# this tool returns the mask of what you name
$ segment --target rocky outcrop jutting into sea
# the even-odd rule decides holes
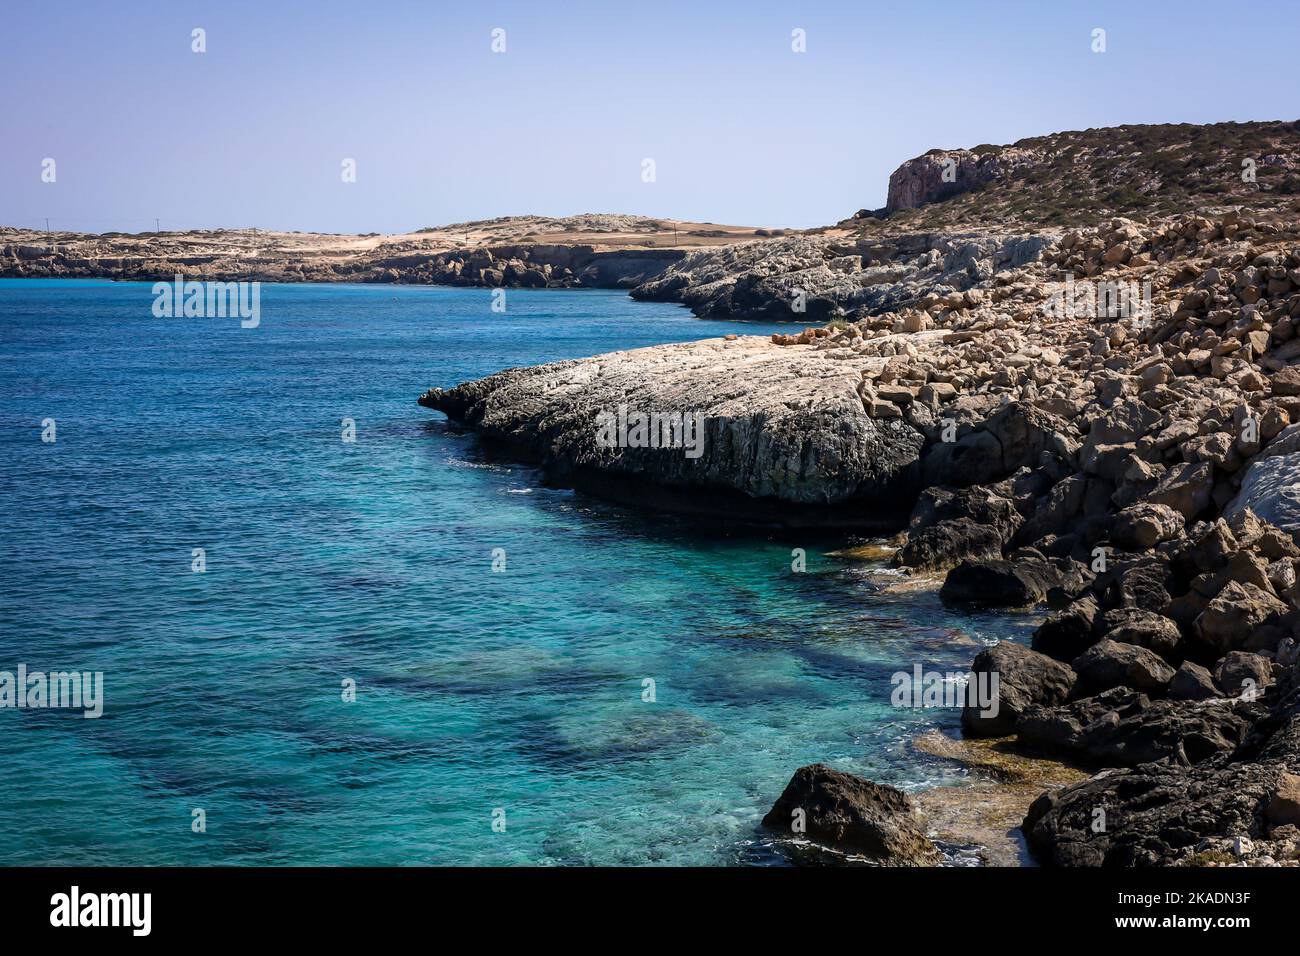
[[[881,357],[822,353],[807,355],[754,337],[727,338],[635,350],[532,368],[513,369],[448,389],[431,389],[418,401],[476,429],[518,455],[541,462],[554,480],[594,487],[612,497],[626,497],[643,504],[661,501],[678,510],[716,512],[788,524],[847,523],[870,526],[913,498],[922,436],[902,421],[871,417],[858,394],[862,376],[884,365]],[[619,416],[619,410],[673,417],[700,416],[699,455],[688,455],[685,448],[610,446],[599,441],[601,414]]]

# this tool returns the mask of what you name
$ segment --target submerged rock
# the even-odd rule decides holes
[[[929,788],[909,796],[920,813],[927,832],[941,848],[958,846],[967,860],[971,849],[986,866],[1017,866],[1025,863],[1025,848],[1018,828],[1032,802],[1047,788],[1055,788],[1086,779],[1086,773],[1055,758],[1044,758],[1025,753],[1007,739],[958,739],[936,731],[924,733],[911,742],[919,753],[958,762],[969,772],[961,784]]]

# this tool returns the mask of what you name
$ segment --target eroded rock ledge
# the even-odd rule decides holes
[[[902,420],[872,419],[859,393],[863,375],[884,365],[885,358],[786,349],[755,337],[728,338],[634,350],[530,368],[516,368],[448,389],[430,389],[418,402],[476,430],[511,454],[541,463],[553,481],[593,488],[615,498],[634,497],[639,503],[670,503],[678,510],[747,515],[787,525],[897,523],[898,505],[908,506],[915,495],[922,435]],[[682,448],[603,447],[598,442],[598,415],[617,412],[621,405],[631,411],[702,416],[703,440],[699,457],[688,457]]]

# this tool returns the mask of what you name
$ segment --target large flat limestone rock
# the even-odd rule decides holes
[[[802,509],[851,509],[855,518],[902,523],[913,495],[922,436],[902,421],[870,419],[857,390],[864,370],[882,365],[885,359],[839,350],[776,346],[766,339],[748,336],[651,347],[540,366],[511,369],[448,389],[430,389],[419,401],[505,445],[513,455],[540,461],[553,477],[607,491],[649,486],[683,492],[705,491],[728,496],[731,503],[778,506],[793,518]],[[630,412],[701,415],[704,439],[698,457],[689,457],[682,448],[603,447],[599,440],[601,412],[616,414],[622,405]],[[676,504],[708,506],[712,511],[719,502],[690,494]]]

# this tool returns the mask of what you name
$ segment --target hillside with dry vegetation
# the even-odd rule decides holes
[[[967,149],[934,149],[903,164],[891,177],[887,204],[882,210],[859,212],[850,223],[865,231],[1095,225],[1117,215],[1145,220],[1186,212],[1216,212],[1232,205],[1258,211],[1281,208],[1300,196],[1300,121],[1246,123],[1137,125],[1054,133],[999,146],[986,144]]]

